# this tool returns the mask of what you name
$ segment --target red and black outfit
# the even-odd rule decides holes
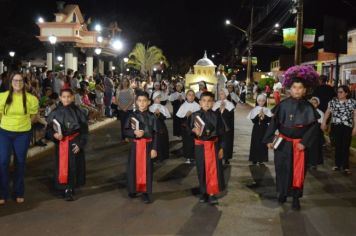
[[[153,162],[151,158],[151,150],[153,149],[157,150],[157,142],[158,128],[157,119],[154,114],[153,114],[148,111],[143,112],[135,111],[130,116],[125,126],[125,135],[131,139],[131,146],[128,158],[127,175],[127,186],[129,194],[143,193],[152,194],[153,169]],[[144,136],[141,138],[136,138],[136,137],[130,123],[131,117],[135,117],[139,122],[139,129],[144,131]]]
[[[224,122],[221,115],[219,111],[215,112],[211,110],[205,111],[201,110],[192,114],[190,128],[193,129],[195,117],[199,116],[205,123],[205,127],[201,136],[200,137],[196,137],[194,142],[195,146],[195,156],[199,182],[200,188],[200,193],[203,195],[215,195],[219,193],[225,189],[225,182],[224,178],[222,161],[218,157],[218,153],[223,144],[222,140],[222,136],[225,131],[225,127]]]
[[[88,125],[86,116],[80,108],[73,104],[66,106],[60,105],[50,113],[47,119],[48,124],[46,137],[55,142],[55,158],[54,181],[54,185],[56,190],[74,189],[75,186],[81,186],[85,184],[86,171],[85,170],[85,156],[84,149],[88,139]],[[53,120],[55,119],[60,123],[63,136],[61,142],[54,138],[55,131],[53,128]],[[79,153],[74,154],[72,150],[75,143],[80,149]]]
[[[277,191],[280,197],[284,198],[288,196],[292,196],[296,198],[302,197],[308,154],[308,150],[315,141],[318,136],[317,133],[319,128],[318,123],[319,115],[310,103],[304,99],[287,98],[278,105],[272,109],[273,117],[264,137],[263,143],[272,143],[275,136],[275,132],[278,130],[278,135],[284,139],[275,151],[274,159],[275,165]],[[296,147],[299,143],[303,144],[306,149],[301,151]]]

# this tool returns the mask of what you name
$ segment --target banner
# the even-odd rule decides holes
[[[305,28],[304,31],[303,45],[307,48],[309,49],[313,47],[314,45],[316,33],[316,29]]]
[[[254,66],[256,66],[258,63],[257,57],[252,57],[251,60],[251,64]]]
[[[287,29],[283,29],[283,45],[288,48],[291,48],[295,46],[296,42],[296,29],[294,28],[285,28]]]
[[[251,57],[251,65],[255,66],[256,64],[257,66],[258,62],[257,57]],[[241,63],[245,65],[248,64],[248,57],[242,57]]]

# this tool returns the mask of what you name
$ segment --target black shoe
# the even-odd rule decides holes
[[[128,197],[131,198],[136,198],[137,196],[137,194],[135,193],[128,193]]]
[[[278,202],[281,204],[283,204],[287,201],[287,197],[282,195],[281,194],[278,198]]]
[[[225,165],[230,165],[230,161],[229,160],[225,160]]]
[[[73,192],[73,190],[71,189],[66,189],[64,193],[64,200],[67,201],[74,201]]]
[[[145,193],[143,195],[143,201],[145,204],[149,204],[153,202],[151,200],[149,194]]]
[[[208,195],[206,194],[202,194],[200,198],[199,197],[199,202],[202,203],[204,203],[208,201]]]
[[[209,203],[212,205],[217,205],[218,204],[218,200],[217,200],[216,196],[212,195],[210,196],[209,197]]]
[[[300,202],[298,197],[294,197],[293,199],[292,208],[294,210],[300,210],[301,206],[300,207]]]

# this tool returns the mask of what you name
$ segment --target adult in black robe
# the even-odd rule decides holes
[[[283,138],[283,140],[274,152],[274,157],[276,176],[277,191],[279,195],[278,199],[280,203],[286,202],[287,196],[293,196],[293,209],[299,209],[300,207],[299,198],[302,197],[305,173],[306,173],[306,167],[308,150],[317,137],[319,115],[311,104],[306,100],[302,98],[297,98],[289,97],[273,108],[272,112],[274,115],[264,137],[263,143],[272,144],[275,137],[275,132],[279,130],[279,136]],[[303,151],[298,148],[298,144],[302,144],[305,148]]]
[[[161,113],[154,113],[155,117],[156,115],[157,123],[157,156],[156,160],[161,162],[169,158],[169,136],[167,127],[165,123],[165,120],[169,117],[166,117],[163,113],[159,112]]]
[[[171,101],[171,103],[173,107],[173,136],[181,137],[179,136],[183,135],[181,133],[181,120],[176,115],[177,112],[181,106],[185,101],[183,97],[181,98],[183,99],[178,99],[178,98],[173,101]],[[177,91],[176,93],[178,93]]]
[[[157,139],[158,129],[157,120],[154,114],[148,111],[142,112],[137,110],[131,114],[125,126],[125,135],[131,139],[131,146],[128,158],[127,173],[127,184],[128,192],[130,197],[134,197],[138,193],[144,193],[144,197],[147,198],[148,194],[152,194],[153,169],[153,163],[151,157],[151,149],[157,150]],[[132,117],[136,118],[139,122],[139,129],[144,131],[144,134],[142,138],[136,138],[134,131],[131,125]],[[138,155],[141,151],[144,155]],[[141,163],[136,161],[141,159]],[[150,202],[148,197],[148,201],[146,203]],[[138,169],[141,172],[137,172]]]
[[[201,136],[195,138],[195,154],[198,177],[200,188],[201,197],[200,201],[205,202],[209,196],[210,203],[215,204],[217,203],[215,196],[217,194],[225,189],[225,182],[224,178],[222,160],[218,158],[218,153],[222,145],[222,136],[225,131],[225,126],[219,111],[215,112],[211,110],[206,111],[200,110],[192,114],[190,127],[193,131],[195,127],[194,123],[198,115],[204,122],[205,126]]]
[[[73,104],[66,106],[60,105],[50,113],[47,119],[48,127],[47,125],[46,135],[47,139],[52,140],[55,144],[54,186],[56,190],[64,191],[66,200],[73,200],[73,191],[75,187],[84,185],[86,181],[85,156],[84,148],[88,140],[88,127],[87,118],[83,111],[73,103]],[[60,124],[63,136],[63,140],[59,141],[53,137],[55,133],[53,122],[54,118]],[[77,145],[80,149],[79,153],[75,154],[73,151],[73,145]]]
[[[262,116],[257,115],[253,117],[249,117],[253,123],[253,127],[251,136],[251,140],[249,157],[249,161],[250,161],[254,164],[266,162],[268,162],[268,149],[266,145],[262,142],[265,134],[267,130],[269,124],[271,120],[271,116],[268,116],[268,114],[264,114],[266,115]]]

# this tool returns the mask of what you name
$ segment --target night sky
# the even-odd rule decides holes
[[[249,20],[249,6],[250,0],[222,0],[218,1],[184,0],[148,1],[92,0],[65,1],[69,4],[79,4],[85,18],[91,17],[93,21],[106,25],[112,21],[117,21],[123,31],[121,36],[125,43],[126,49],[123,55],[127,55],[136,42],[141,42],[162,48],[171,64],[188,62],[192,63],[202,57],[205,49],[209,55],[218,53],[222,56],[215,58],[216,65],[221,62],[228,63],[235,47],[241,41],[242,34],[232,28],[224,25],[225,18],[229,18],[235,24],[243,28],[247,27]],[[5,55],[12,47],[20,55],[25,55],[30,51],[39,46],[32,37],[39,33],[35,22],[38,16],[42,16],[47,20],[52,20],[56,11],[56,1],[46,0],[31,1],[17,0],[0,0],[2,10],[0,16],[1,23],[0,46],[0,54]],[[350,28],[356,28],[356,0],[339,0],[335,1],[317,0],[305,0],[305,27],[318,28],[318,35],[322,34],[324,14],[345,18],[348,22]],[[259,25],[255,27],[256,39],[264,38],[260,43],[269,44],[281,43],[281,37],[268,32],[284,13],[291,0],[281,0],[273,12]],[[279,54],[292,54],[294,49],[290,50],[277,47],[266,47],[256,46],[253,54],[259,58],[259,67],[268,71],[270,61],[277,58]],[[276,0],[255,0],[256,10],[256,16],[263,10],[266,3]],[[294,16],[289,16],[283,26],[293,26]],[[244,44],[241,44],[240,50],[244,50]]]

